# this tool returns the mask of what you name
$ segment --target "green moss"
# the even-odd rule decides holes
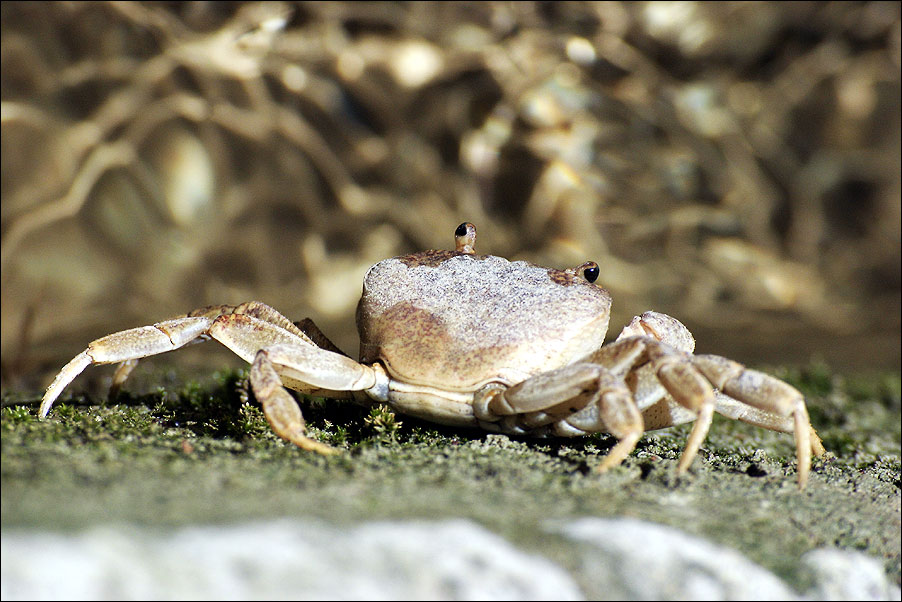
[[[172,525],[199,522],[222,522],[280,516],[312,516],[340,522],[385,518],[467,517],[566,565],[569,560],[541,528],[545,520],[582,516],[629,516],[670,525],[730,546],[801,587],[798,557],[814,547],[835,546],[860,550],[883,560],[898,582],[900,571],[899,374],[844,377],[815,365],[807,370],[781,372],[806,392],[813,421],[830,453],[815,462],[810,486],[802,493],[796,488],[793,438],[718,417],[689,474],[677,479],[674,471],[691,425],[646,434],[623,465],[601,476],[593,471],[614,440],[602,435],[570,440],[530,440],[442,427],[393,413],[381,407],[367,409],[348,402],[302,398],[300,402],[312,436],[344,451],[332,458],[302,452],[273,434],[247,388],[244,371],[222,372],[203,382],[152,390],[145,394],[122,394],[109,405],[80,394],[55,405],[48,419],[35,418],[39,395],[4,394],[2,414],[2,525],[69,528],[114,521]]]

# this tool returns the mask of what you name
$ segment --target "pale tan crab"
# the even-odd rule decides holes
[[[820,456],[825,450],[810,424],[804,398],[796,389],[773,377],[715,355],[693,355],[695,341],[687,328],[673,317],[650,311],[634,318],[614,342],[603,346],[612,301],[608,292],[594,283],[600,269],[592,261],[564,271],[474,252],[475,226],[466,222],[456,229],[456,251],[425,251],[380,261],[367,271],[356,316],[361,342],[359,363],[339,351],[309,319],[296,324],[261,302],[202,308],[181,317],[105,336],[92,342],[60,371],[44,395],[39,414],[44,417],[64,388],[89,365],[122,362],[113,377],[113,387],[118,390],[139,359],[213,338],[252,364],[249,381],[274,432],[302,448],[326,454],[334,449],[307,437],[300,408],[284,387],[330,398],[351,398],[362,403],[384,402],[398,412],[449,425],[477,427],[510,434],[572,436],[598,432],[611,433],[619,440],[599,465],[600,472],[620,464],[633,449],[643,432],[696,420],[677,468],[680,473],[687,471],[707,433],[714,412],[772,430],[795,434],[799,487],[807,483],[812,453]]]

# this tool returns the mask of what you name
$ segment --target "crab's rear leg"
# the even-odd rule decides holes
[[[215,321],[229,315],[245,315],[265,323],[265,331],[273,333],[277,340],[287,339],[293,342],[315,344],[299,328],[273,308],[263,303],[254,301],[235,306],[221,305],[203,307],[184,315],[149,326],[144,326],[114,333],[92,341],[85,350],[70,361],[56,376],[43,397],[39,412],[40,417],[46,416],[55,401],[66,387],[88,366],[115,363],[120,363],[113,376],[109,396],[115,396],[137,364],[140,359],[178,349],[189,344],[211,339],[209,330]]]
[[[321,343],[309,337],[309,332],[303,329],[305,324],[321,337],[329,345],[327,349],[341,353],[321,332],[309,318],[299,323],[294,323],[270,306],[257,300],[236,305],[212,305],[196,309],[183,316],[178,316],[174,319],[187,318],[206,318],[215,319],[228,315],[246,315],[260,320],[296,336],[302,340],[322,347]],[[137,357],[120,363],[113,376],[110,391],[110,397],[115,397],[141,358]],[[200,343],[211,338],[205,334],[193,340],[184,344]]]
[[[274,432],[283,438],[306,450],[328,455],[335,452],[334,448],[316,441],[306,436],[305,420],[299,407],[283,386],[278,374],[264,352],[260,351],[251,368],[250,381],[255,396],[261,404],[266,418]]]
[[[46,416],[55,401],[66,386],[88,366],[121,362],[127,362],[132,367],[137,359],[177,349],[204,335],[214,321],[210,317],[183,317],[157,323],[153,325],[135,328],[105,336],[90,343],[87,348],[62,368],[44,394],[39,412],[40,417]],[[120,384],[124,377],[120,377]]]
[[[306,438],[303,418],[297,404],[283,386],[283,378],[298,390],[343,392],[363,390],[384,384],[375,370],[338,353],[319,348],[295,326],[273,309],[261,304],[247,304],[238,307],[223,306],[217,315],[192,315],[109,335],[93,342],[62,369],[46,392],[41,408],[41,416],[45,415],[64,387],[89,365],[119,362],[131,363],[138,359],[176,349],[198,339],[210,338],[215,339],[252,364],[251,385],[271,426],[277,434],[303,448],[321,453],[332,453],[331,448]],[[213,310],[198,310],[209,314]]]

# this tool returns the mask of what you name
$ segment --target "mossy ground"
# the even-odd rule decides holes
[[[344,402],[300,399],[312,436],[345,451],[331,458],[303,452],[275,437],[243,383],[244,371],[228,371],[185,385],[164,368],[148,365],[128,390],[141,391],[140,381],[165,383],[144,393],[124,393],[108,404],[100,394],[65,394],[46,421],[35,418],[40,393],[4,392],[2,415],[2,527],[73,529],[100,523],[123,522],[164,526],[298,516],[316,517],[340,523],[385,518],[470,518],[525,547],[544,554],[567,566],[568,554],[541,527],[545,520],[582,516],[628,516],[670,525],[735,548],[800,588],[805,585],[797,560],[807,550],[828,545],[857,550],[882,560],[897,584],[900,579],[900,374],[842,377],[817,364],[801,370],[774,370],[806,393],[813,421],[830,453],[815,462],[808,489],[796,489],[793,438],[717,417],[689,475],[677,479],[674,469],[689,431],[688,425],[647,434],[622,466],[600,477],[592,470],[614,442],[604,435],[572,440],[529,440],[441,427]]]

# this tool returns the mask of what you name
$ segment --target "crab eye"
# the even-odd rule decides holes
[[[460,224],[455,231],[455,247],[457,252],[468,254],[475,254],[474,247],[476,236],[476,228],[471,222],[465,222]]]
[[[599,268],[597,264],[593,262],[587,262],[584,269],[582,273],[583,276],[588,282],[593,283],[597,280],[600,272]]]

